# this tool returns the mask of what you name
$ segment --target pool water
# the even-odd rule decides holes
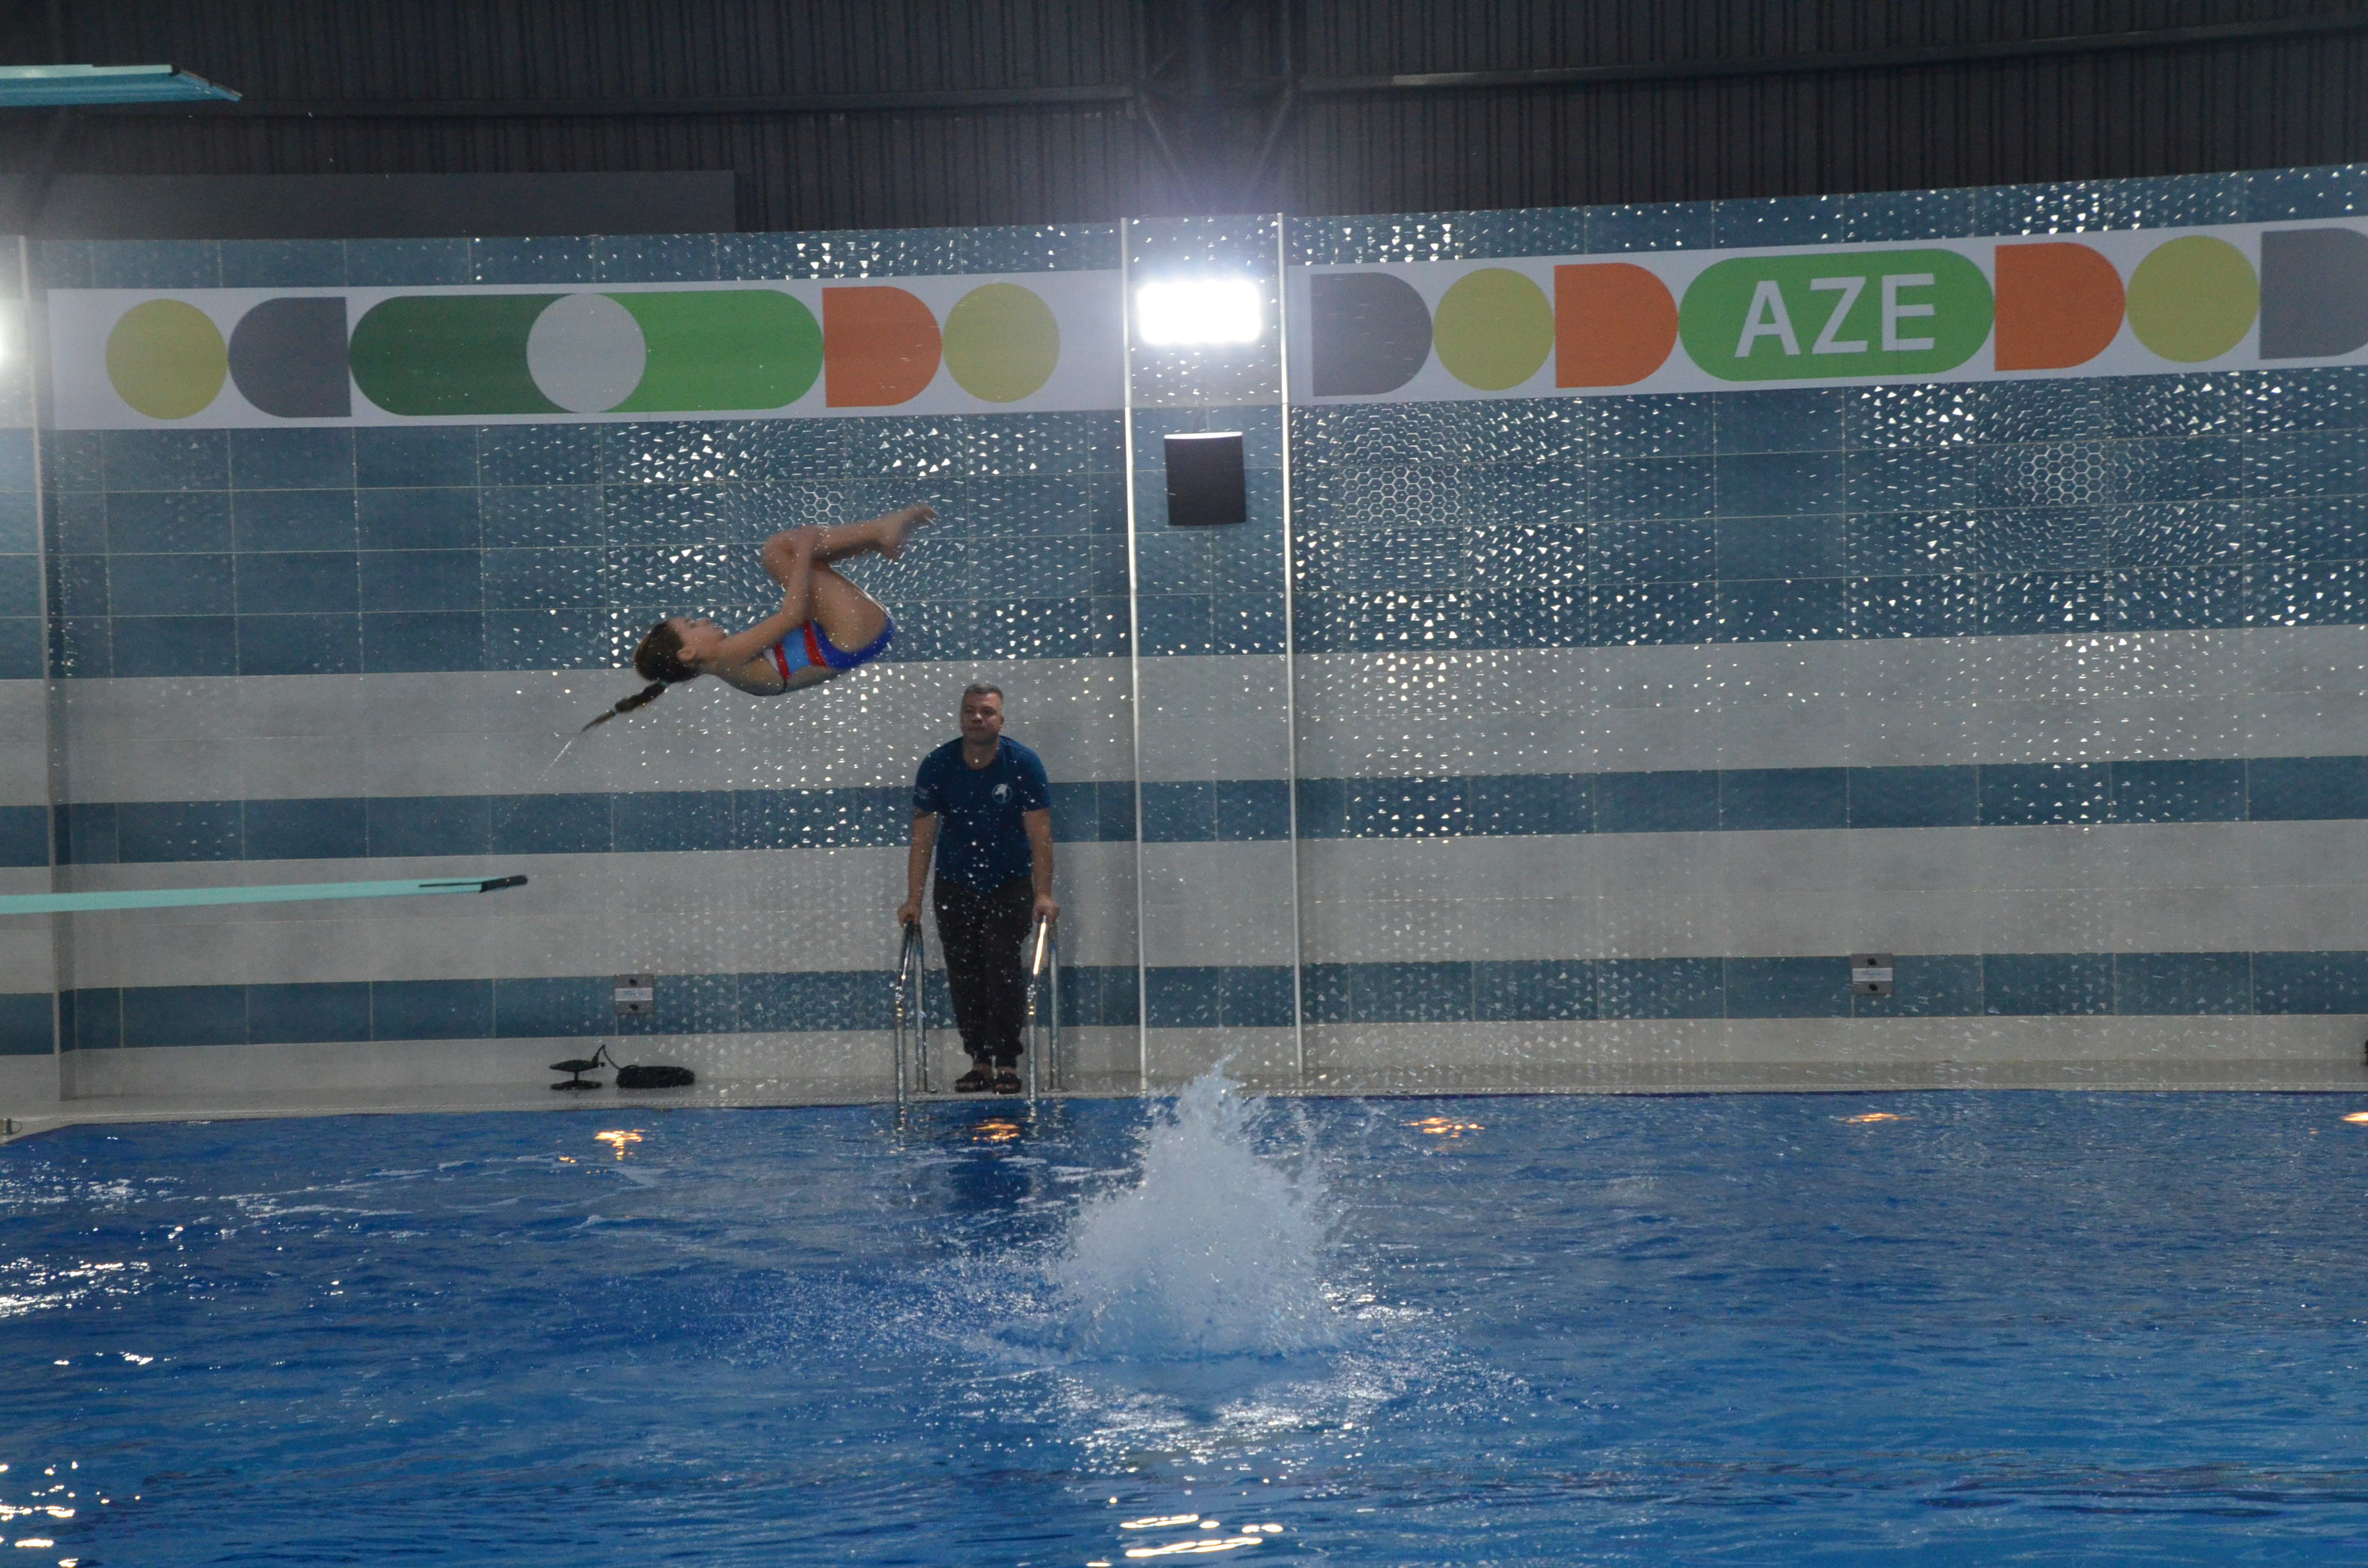
[[[2355,1563],[2368,1559],[2368,1131],[2335,1096],[2043,1093],[1369,1100],[1246,1106],[1211,1081],[1176,1102],[980,1103],[920,1108],[373,1118],[70,1130],[0,1149],[0,1462],[7,1563],[1080,1564],[1221,1555],[1236,1563]]]

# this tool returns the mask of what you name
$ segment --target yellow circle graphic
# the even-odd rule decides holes
[[[2260,285],[2252,266],[2234,245],[2212,236],[2192,235],[2166,243],[2147,255],[2134,271],[2127,285],[2125,312],[2131,329],[2144,346],[2161,358],[2181,363],[2199,363],[2215,358],[2237,347],[2255,322],[2260,307]]]
[[[1528,381],[1543,365],[1554,346],[1554,323],[1552,305],[1543,290],[1527,277],[1508,268],[1491,267],[1470,272],[1449,288],[1434,310],[1433,344],[1441,364],[1463,383],[1479,390],[1507,390]]]
[[[105,354],[109,381],[123,402],[141,414],[158,419],[183,419],[207,408],[219,393],[228,370],[224,338],[211,319],[192,305],[173,299],[148,300],[126,312],[110,332]]]
[[[942,332],[942,361],[960,388],[984,401],[1006,403],[1026,398],[1043,387],[1057,365],[1060,352],[1060,330],[1052,311],[1034,292],[1013,283],[982,285],[965,294],[945,317]]]

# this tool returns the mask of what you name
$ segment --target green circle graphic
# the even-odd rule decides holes
[[[2255,322],[2260,307],[2260,285],[2253,268],[2240,251],[2224,240],[2205,235],[2191,235],[2168,242],[2148,254],[2132,273],[2126,290],[2125,317],[2141,344],[2161,358],[2181,363],[2198,363],[2216,358],[2237,347]]]
[[[1440,361],[1459,381],[1480,391],[1508,390],[1527,381],[1543,366],[1554,346],[1554,323],[1552,305],[1543,290],[1527,277],[1508,268],[1489,267],[1470,272],[1449,288],[1433,312],[1433,344]]]
[[[156,419],[178,420],[206,409],[218,395],[228,371],[225,340],[211,320],[196,307],[176,300],[156,299],[136,305],[120,318],[108,337],[105,359],[109,381],[123,402],[137,412]]]
[[[948,371],[962,390],[985,402],[1016,403],[1043,387],[1058,363],[1061,334],[1051,309],[1032,291],[1013,283],[993,283],[970,290],[948,312],[942,331],[942,358]]]

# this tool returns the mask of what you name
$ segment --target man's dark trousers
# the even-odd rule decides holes
[[[1031,877],[1023,874],[988,893],[979,893],[947,877],[934,879],[933,903],[958,1028],[966,1051],[974,1062],[1014,1066],[1021,1053],[1027,998],[1022,949],[1033,923],[1034,901]]]

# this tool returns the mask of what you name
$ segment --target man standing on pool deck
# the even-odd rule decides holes
[[[1025,1025],[1026,976],[1022,949],[1036,919],[1057,920],[1060,907],[1053,896],[1053,856],[1047,775],[1036,753],[1003,735],[1003,693],[993,685],[973,684],[963,690],[960,716],[961,737],[932,751],[916,772],[908,866],[908,897],[898,912],[899,922],[917,925],[934,848],[937,872],[933,902],[959,1032],[973,1065],[954,1085],[958,1092],[1019,1093],[1023,1086],[1017,1072]]]

